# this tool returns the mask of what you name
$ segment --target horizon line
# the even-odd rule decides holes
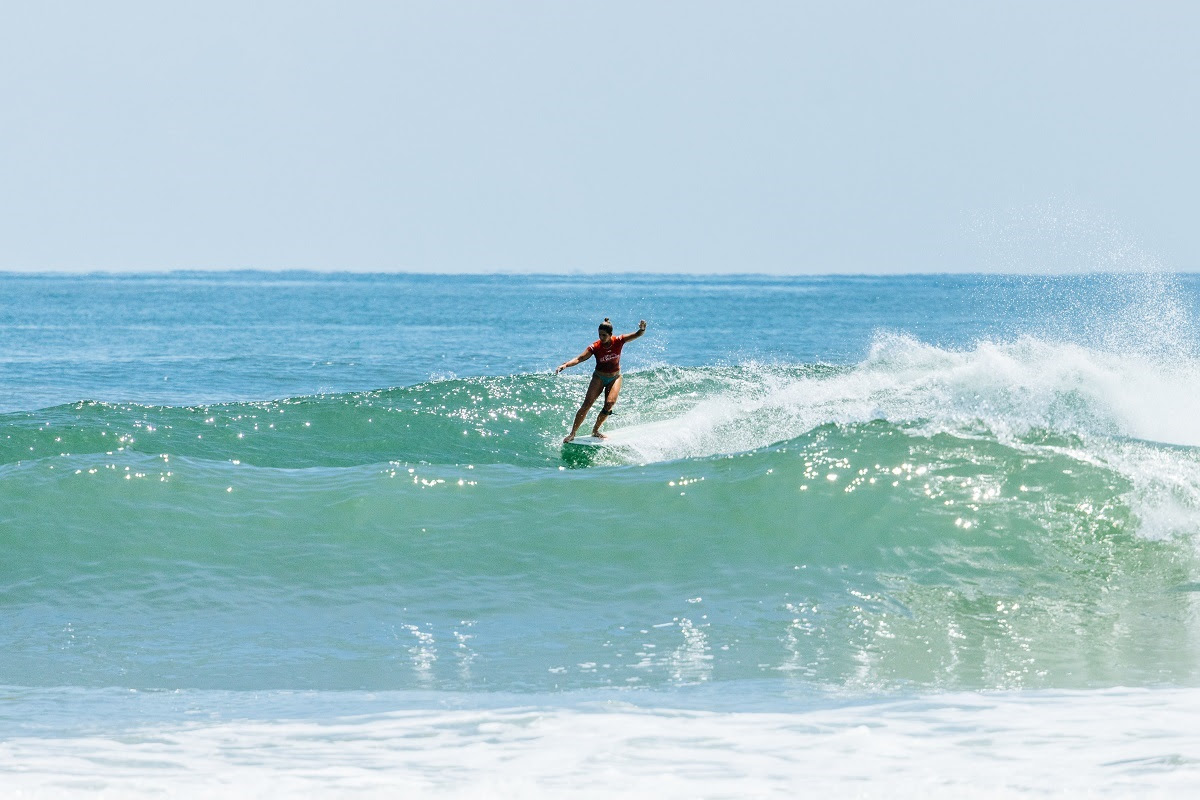
[[[794,278],[878,278],[954,276],[1035,277],[1077,277],[1093,275],[1149,275],[1153,274],[1200,275],[1200,269],[1082,270],[1053,272],[1015,271],[978,271],[919,270],[899,272],[829,272],[793,273],[738,271],[711,271],[705,272],[630,270],[576,270],[559,272],[541,271],[499,270],[491,271],[371,270],[258,267],[190,267],[159,270],[92,270],[0,268],[0,277],[165,277],[175,275],[212,275],[246,274],[383,277],[389,276],[426,277],[586,277],[597,276],[678,277],[710,277],[721,278],[744,277],[781,279]]]

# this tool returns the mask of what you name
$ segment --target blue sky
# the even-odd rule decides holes
[[[1199,52],[1193,40],[1200,12],[1188,3],[1018,2],[807,3],[801,2],[8,3],[0,28],[0,270],[143,271],[238,268],[399,271],[887,273],[921,271],[1050,271],[1158,267],[1200,269],[1196,224]]]

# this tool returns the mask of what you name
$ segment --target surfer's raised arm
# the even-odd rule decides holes
[[[640,337],[645,332],[647,325],[646,320],[641,320],[638,329],[634,332],[626,334],[621,338],[626,342]]]

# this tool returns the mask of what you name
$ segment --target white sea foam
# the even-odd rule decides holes
[[[983,427],[1005,442],[1036,429],[1095,437],[1121,437],[1200,447],[1200,415],[1194,413],[1194,398],[1200,394],[1200,361],[1155,359],[1141,354],[1125,355],[1028,337],[1009,342],[983,341],[966,350],[939,348],[905,335],[880,334],[863,363],[828,374],[798,376],[785,370],[764,366],[723,374],[721,389],[697,397],[683,408],[660,406],[641,409],[632,430],[626,429],[621,439],[647,461],[748,450],[798,436],[825,423],[853,423],[881,419],[903,424],[920,423],[932,429],[959,432]]]
[[[1193,689],[1119,690],[982,695],[959,694],[786,713],[659,709],[613,701],[572,707],[537,705],[476,710],[414,710],[301,719],[157,722],[114,730],[110,721],[83,735],[8,736],[0,746],[0,795],[14,797],[110,796],[251,797],[278,796],[456,797],[900,797],[1181,797],[1200,791],[1200,737],[1194,722],[1200,712],[1200,691]]]
[[[900,425],[923,437],[941,433],[992,439],[1021,450],[1051,450],[1116,471],[1135,487],[1128,500],[1143,523],[1143,534],[1155,537],[1200,532],[1200,414],[1195,413],[1195,398],[1200,395],[1200,360],[1182,354],[1124,353],[1029,337],[1008,341],[982,341],[967,349],[942,348],[899,334],[879,334],[864,361],[849,368],[801,374],[781,367],[747,365],[735,370],[710,370],[719,388],[636,409],[630,416],[635,423],[620,430],[621,458],[648,462],[740,452],[795,438],[826,424],[849,424],[883,420]],[[1039,431],[1079,444],[1037,444]],[[666,383],[694,378],[683,371],[659,379]]]

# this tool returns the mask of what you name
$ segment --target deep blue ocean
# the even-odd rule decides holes
[[[0,275],[0,795],[617,796],[1180,796],[1200,788],[1200,617],[1200,414],[1200,277],[1185,275],[803,277],[615,275],[464,276],[201,272],[129,276]],[[605,449],[563,447],[562,439],[588,384],[590,364],[553,374],[592,341],[604,316],[622,333],[649,326],[622,354],[623,387]]]

